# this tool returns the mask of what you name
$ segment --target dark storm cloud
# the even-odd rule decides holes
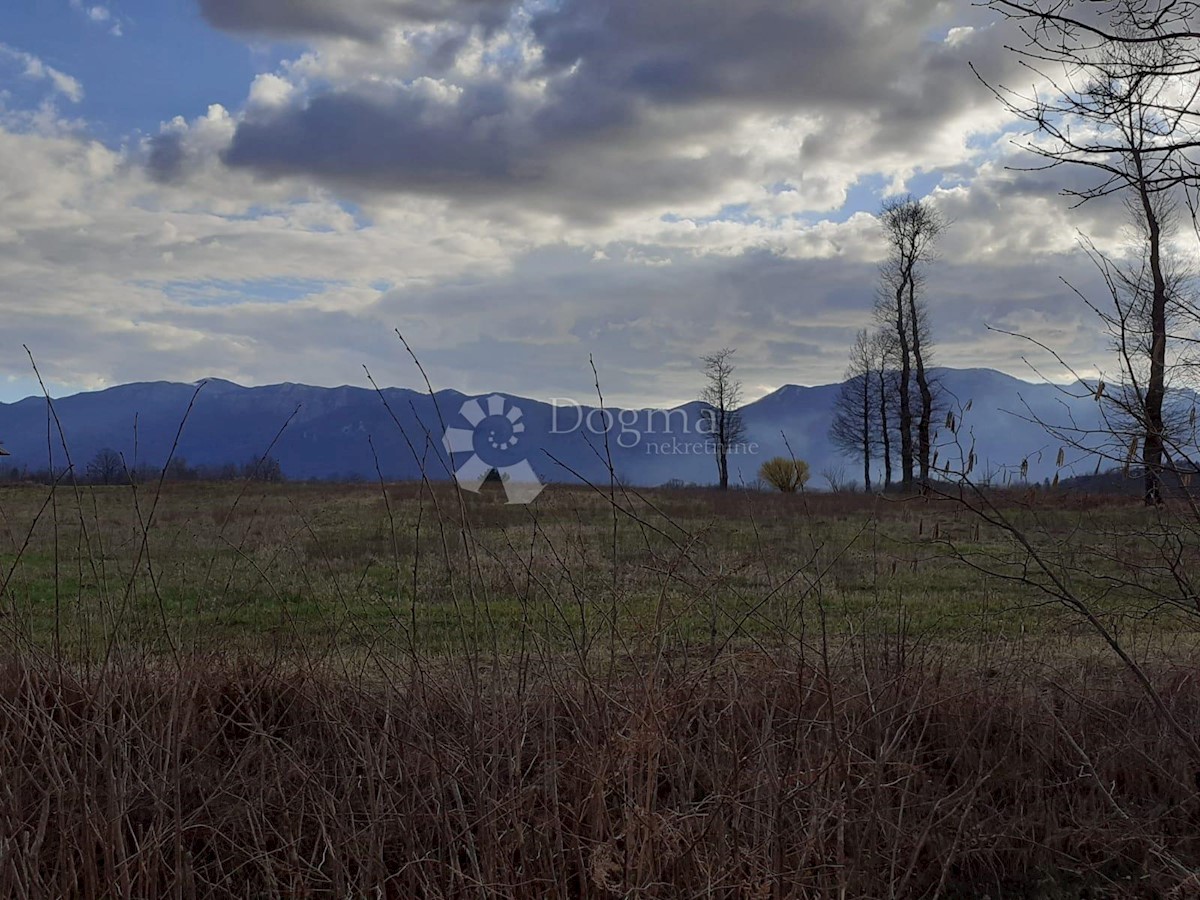
[[[350,91],[318,95],[302,105],[250,116],[241,123],[223,159],[229,166],[247,168],[268,176],[311,175],[341,187],[432,194],[470,202],[518,198],[526,205],[566,213],[578,220],[603,220],[610,210],[669,200],[684,200],[720,184],[742,161],[722,149],[702,157],[681,159],[655,150],[655,143],[670,144],[677,134],[640,121],[626,101],[604,92],[590,104],[555,104],[529,109],[504,84],[486,83],[464,91],[454,104],[409,90]]]
[[[302,170],[336,179],[342,177],[353,180],[356,173],[372,173],[371,178],[386,186],[445,191],[468,179],[486,182],[518,181],[538,177],[535,165],[518,170],[516,158],[529,159],[534,147],[522,134],[513,132],[505,89],[499,85],[473,92],[457,105],[446,105],[409,91],[371,96],[365,93],[333,93],[316,96],[302,108],[293,108],[261,118],[250,117],[239,128],[225,159],[230,165],[257,167],[274,174]]]
[[[288,36],[332,36],[374,40],[390,25],[403,22],[424,23],[447,21],[497,28],[507,17],[512,0],[198,0],[202,14],[211,25],[228,31],[273,34]]]
[[[745,0],[734,4],[723,0],[567,0],[560,6],[533,18],[532,30],[544,50],[545,65],[552,71],[580,65],[580,76],[571,83],[594,82],[621,93],[634,93],[661,103],[692,103],[710,99],[782,104],[787,107],[816,103],[837,105],[873,100],[882,84],[891,83],[898,74],[893,65],[897,52],[910,55],[939,5],[935,0],[830,3],[825,0]]]
[[[1007,66],[999,34],[968,33],[952,44],[942,42],[937,31],[946,27],[947,6],[937,0],[856,0],[842,4],[818,0],[565,0],[532,16],[529,31],[542,52],[537,76],[546,78],[546,89],[534,98],[515,81],[468,81],[448,100],[401,86],[349,85],[248,116],[239,126],[225,162],[270,176],[313,175],[348,187],[442,194],[460,200],[517,199],[570,216],[599,218],[616,209],[703,194],[728,180],[755,175],[753,161],[720,149],[731,126],[747,115],[805,113],[825,118],[826,126],[797,146],[797,164],[840,159],[852,138],[881,154],[920,150],[947,120],[989,100],[966,66],[969,59],[994,72]],[[700,141],[708,155],[681,155],[680,146]],[[371,19],[365,5],[358,22]],[[433,59],[431,72],[446,64]]]

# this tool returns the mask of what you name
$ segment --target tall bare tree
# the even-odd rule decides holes
[[[830,441],[846,455],[858,458],[862,462],[864,487],[869,492],[872,486],[871,474],[874,448],[879,440],[879,409],[875,395],[879,385],[875,368],[877,359],[872,336],[866,329],[856,335],[844,381],[835,402],[830,429]]]
[[[706,385],[700,396],[701,401],[707,405],[705,416],[716,459],[720,489],[727,490],[729,483],[728,455],[744,439],[745,428],[740,408],[742,403],[742,384],[735,378],[734,349],[725,348],[701,358],[706,378]]]
[[[1114,259],[1087,241],[1086,248],[1106,284],[1112,302],[1108,306],[1083,299],[1103,322],[1119,364],[1119,375],[1102,393],[1105,426],[1117,445],[1108,451],[1132,463],[1135,450],[1150,433],[1161,436],[1164,468],[1195,469],[1196,434],[1191,410],[1195,406],[1194,393],[1182,389],[1196,387],[1198,367],[1197,348],[1200,343],[1200,314],[1195,301],[1195,271],[1189,260],[1172,248],[1172,239],[1177,233],[1177,213],[1172,196],[1162,192],[1153,197],[1161,242],[1159,265],[1165,288],[1165,305],[1156,311],[1155,282],[1151,257],[1151,236],[1139,204],[1128,203],[1133,233],[1132,252],[1124,259]],[[1143,475],[1147,502],[1161,500],[1161,475],[1147,464]],[[1150,396],[1156,373],[1161,372],[1162,398]],[[1161,347],[1155,346],[1161,334]]]
[[[933,259],[937,242],[946,229],[945,220],[929,201],[908,196],[884,201],[879,217],[890,251],[881,269],[881,281],[876,310],[881,325],[894,335],[899,374],[898,393],[902,488],[911,490],[918,469],[922,486],[927,488],[932,451],[931,431],[935,396],[929,373],[928,358],[931,341],[922,295],[925,267]],[[913,410],[914,398],[919,406],[915,415]]]
[[[1036,134],[1024,147],[1048,168],[1069,164],[1093,170],[1097,180],[1086,188],[1064,188],[1064,193],[1084,202],[1120,192],[1138,212],[1145,239],[1145,283],[1147,339],[1139,353],[1145,364],[1145,385],[1138,390],[1145,503],[1159,504],[1166,435],[1164,412],[1167,375],[1170,284],[1165,265],[1161,194],[1185,190],[1192,201],[1200,179],[1200,4],[1194,0],[989,0],[990,7],[1017,23],[1027,40],[1024,45],[1011,48],[1040,84],[1025,95],[996,84],[990,87],[1007,109],[1032,125]]]

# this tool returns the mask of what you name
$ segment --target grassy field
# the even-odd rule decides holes
[[[985,645],[994,640],[1068,635],[1079,622],[1035,587],[984,573],[981,567],[1018,573],[1029,569],[1010,537],[952,499],[882,499],[851,495],[785,496],[751,492],[672,491],[616,492],[556,486],[533,507],[506,506],[499,490],[477,497],[443,487],[215,484],[170,484],[145,488],[16,486],[0,489],[0,576],[3,580],[3,632],[16,648],[59,649],[70,658],[96,658],[114,644],[148,653],[362,654],[442,656],[470,652],[544,651],[596,657],[661,649],[789,645],[822,623],[834,633],[893,626],[901,619],[910,633],[949,644]],[[1007,515],[1060,558],[1065,547],[1089,543],[1112,541],[1112,571],[1121,568],[1121,529],[1139,529],[1148,514],[1130,500],[1099,502],[1048,496],[1031,505],[1007,504]],[[1142,598],[1129,591],[1095,599],[1115,630],[1130,637],[1187,632],[1188,625],[1167,615],[1146,619]]]
[[[1189,576],[1200,552],[1186,509],[1147,510],[1132,502],[1046,492],[918,498],[550,487],[533,507],[506,506],[500,489],[475,497],[444,486],[267,485],[248,482],[127,487],[8,485],[0,498],[0,897],[458,897],[1003,898],[1193,897],[1199,895],[1200,673],[1195,665],[1196,603]]]

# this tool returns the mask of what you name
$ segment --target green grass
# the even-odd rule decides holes
[[[164,655],[176,652],[309,655],[347,651],[434,657],[482,651],[603,655],[762,645],[809,640],[819,627],[840,635],[905,624],[910,631],[950,645],[1069,633],[1077,620],[1033,587],[982,573],[963,558],[1003,572],[1020,572],[1029,562],[1010,539],[955,502],[664,490],[608,496],[590,489],[551,487],[532,508],[506,506],[499,490],[480,497],[457,494],[451,487],[367,486],[177,484],[155,489],[18,486],[0,488],[0,630],[13,645],[95,658],[113,645]],[[1090,576],[1118,574],[1147,549],[1135,536],[1152,524],[1148,513],[1126,501],[1068,507],[1052,498],[1032,508],[1010,503],[1004,510],[1067,569],[1083,522],[1094,550],[1079,564]],[[1174,635],[1189,625],[1169,616],[1145,615],[1149,602],[1135,589],[1106,590],[1093,598],[1113,628]]]

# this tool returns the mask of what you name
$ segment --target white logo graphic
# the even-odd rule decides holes
[[[459,410],[472,429],[448,427],[442,441],[449,454],[471,454],[455,470],[456,481],[461,488],[478,493],[490,472],[495,469],[501,478],[509,504],[530,504],[544,488],[525,456],[523,445],[525,430],[522,410],[498,394],[485,399],[467,400]]]

